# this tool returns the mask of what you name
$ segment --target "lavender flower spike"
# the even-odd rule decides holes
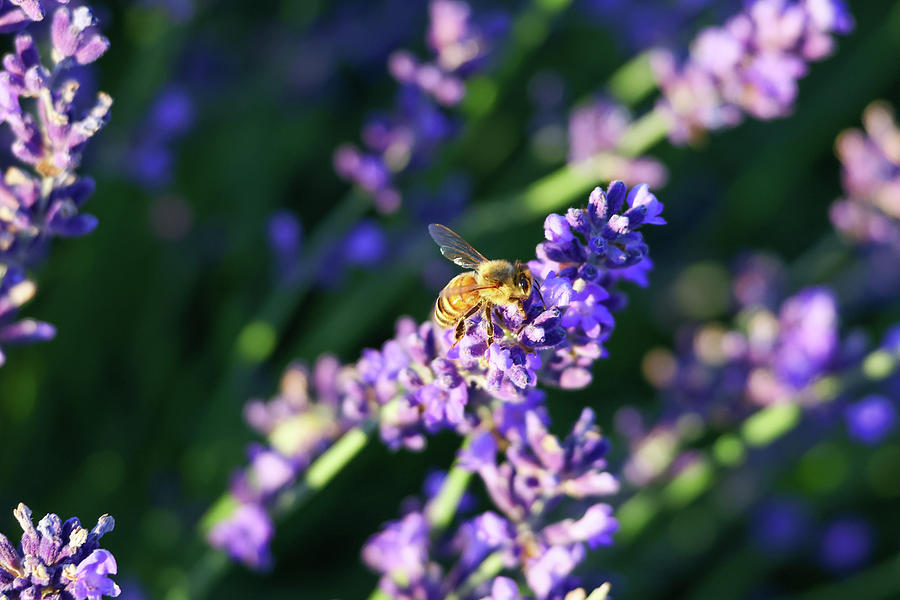
[[[694,141],[707,131],[738,125],[745,112],[758,119],[770,119],[789,115],[797,94],[797,80],[806,75],[807,63],[823,59],[833,50],[833,34],[847,34],[853,27],[853,19],[842,0],[756,0],[720,27],[711,27],[701,31],[692,44],[687,60],[680,63],[671,52],[661,51],[654,58],[654,66],[663,96],[657,107],[669,121],[669,136],[672,142],[678,144]]]
[[[99,93],[95,105],[85,112],[78,107],[79,82],[68,77],[71,67],[92,63],[108,49],[109,41],[99,33],[89,8],[82,6],[72,10],[62,5],[55,11],[51,28],[51,67],[44,66],[35,40],[26,31],[17,35],[13,43],[14,52],[5,56],[0,74],[0,122],[7,124],[12,134],[11,153],[23,166],[8,166],[0,179],[0,263],[10,270],[5,276],[17,280],[47,254],[51,238],[78,236],[91,232],[97,225],[96,217],[78,212],[95,188],[93,182],[76,174],[85,145],[106,123],[112,100],[106,93]],[[14,1],[34,21],[43,17],[41,4],[35,0]],[[52,327],[42,325],[27,335],[32,340],[52,338]],[[23,332],[6,332],[0,342],[18,339]],[[10,304],[0,309],[0,323],[8,319]],[[22,285],[19,281],[0,286],[0,294],[7,293],[12,285]],[[5,30],[0,16],[0,31]]]
[[[77,518],[70,518],[64,522],[55,514],[46,514],[35,527],[32,521],[31,510],[21,502],[13,512],[23,531],[20,545],[16,547],[0,533],[0,597],[11,600],[50,599],[100,600],[103,596],[118,597],[121,589],[108,577],[117,573],[117,563],[109,551],[99,548],[99,539],[114,528],[114,519],[107,515],[101,516],[96,526],[89,531],[83,528]]]
[[[584,208],[572,208],[564,215],[548,215],[544,228],[546,240],[536,247],[536,259],[529,262],[537,289],[522,304],[496,307],[491,313],[495,335],[490,345],[485,318],[480,313],[464,322],[464,336],[455,344],[455,328],[440,329],[433,321],[418,324],[408,317],[397,321],[395,335],[378,349],[366,348],[356,363],[342,366],[333,358],[320,359],[311,378],[304,369],[293,365],[284,375],[281,394],[269,403],[251,402],[246,411],[247,420],[268,438],[268,447],[252,446],[249,466],[233,477],[230,506],[254,506],[261,510],[232,512],[211,526],[209,541],[252,566],[259,567],[268,553],[269,529],[265,516],[276,507],[279,496],[302,476],[305,469],[339,437],[353,428],[377,423],[383,441],[392,448],[423,449],[429,435],[447,428],[465,436],[491,429],[525,457],[531,455],[542,480],[559,479],[554,497],[586,498],[607,493],[615,487],[612,477],[600,472],[605,448],[593,426],[593,416],[586,412],[566,443],[566,456],[557,456],[546,446],[553,443],[545,428],[544,394],[537,386],[583,387],[591,381],[591,365],[605,355],[604,344],[615,328],[614,314],[626,304],[619,286],[623,281],[645,285],[651,265],[641,226],[664,224],[663,206],[644,184],[630,190],[621,182],[612,182],[606,192],[597,187]],[[546,532],[546,544],[556,549],[545,560],[576,559],[584,543],[606,542],[614,522],[608,509],[597,505]],[[472,448],[490,454],[489,438],[478,437]],[[534,572],[561,569],[546,562]]]

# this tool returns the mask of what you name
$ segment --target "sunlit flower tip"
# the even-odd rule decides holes
[[[44,12],[40,0],[11,0],[11,4],[19,7],[31,21],[41,21],[44,17]]]
[[[72,593],[79,600],[100,600],[101,596],[117,597],[121,591],[118,585],[107,576],[117,574],[117,564],[112,554],[105,550],[100,549],[94,551],[77,566]]]
[[[870,395],[847,407],[845,413],[848,431],[851,437],[866,444],[876,444],[884,439],[896,428],[897,422],[896,408],[888,398],[880,395]]]
[[[51,39],[53,44],[54,58],[57,62],[67,58],[73,57],[78,64],[88,64],[98,59],[109,48],[109,40],[94,30],[95,21],[89,8],[82,6],[71,10],[66,7],[60,7],[54,14],[51,30]]]
[[[234,559],[256,569],[266,569],[271,563],[269,545],[274,534],[274,527],[271,519],[263,507],[255,503],[239,504],[228,517],[214,525],[207,535],[211,545],[224,551]]]

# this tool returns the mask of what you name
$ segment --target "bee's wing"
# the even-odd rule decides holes
[[[452,297],[461,296],[468,293],[479,290],[496,288],[500,285],[487,285],[469,284],[471,285],[457,286],[448,286],[442,289],[438,297]]]
[[[443,256],[458,265],[465,268],[474,269],[480,264],[489,260],[481,254],[462,238],[450,229],[443,225],[437,224],[430,224],[428,228],[429,233],[434,240],[438,245]]]

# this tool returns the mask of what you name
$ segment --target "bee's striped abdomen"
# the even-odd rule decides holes
[[[448,328],[452,326],[470,309],[482,300],[478,291],[470,291],[462,293],[453,293],[453,289],[463,289],[477,285],[473,272],[466,272],[458,275],[451,280],[444,289],[441,296],[437,299],[434,310],[434,320],[441,328]]]

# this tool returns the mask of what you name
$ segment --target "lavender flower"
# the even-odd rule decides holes
[[[870,395],[848,406],[845,413],[848,431],[853,438],[863,443],[871,445],[879,442],[892,432],[896,428],[897,420],[896,409],[893,403],[886,397],[879,395]]]
[[[572,110],[569,116],[568,130],[569,142],[569,163],[573,165],[581,165],[602,154],[604,162],[617,162],[616,174],[627,184],[635,184],[645,182],[651,187],[659,187],[665,184],[668,177],[667,169],[658,161],[650,157],[628,158],[617,156],[616,151],[620,141],[632,122],[632,116],[627,108],[603,97],[598,97]]]
[[[150,107],[146,118],[138,135],[138,139],[127,156],[126,169],[134,180],[151,191],[157,191],[170,185],[172,178],[172,144],[184,135],[193,126],[195,106],[193,98],[184,86],[169,86],[161,91]]]
[[[430,5],[429,45],[435,53],[434,61],[421,63],[406,51],[394,51],[388,62],[389,71],[401,84],[393,111],[376,115],[367,122],[362,133],[365,150],[351,144],[344,144],[336,150],[333,161],[336,173],[371,196],[377,210],[384,213],[395,212],[403,200],[395,182],[396,175],[428,163],[438,147],[453,135],[458,128],[442,107],[451,107],[461,100],[465,91],[464,79],[483,66],[492,41],[502,34],[502,19],[496,19],[481,26],[475,25],[470,18],[471,8],[464,2],[453,0],[433,0]]]
[[[236,505],[255,504],[271,511],[280,495],[322,451],[350,427],[376,421],[383,441],[392,448],[422,449],[429,434],[446,428],[465,434],[492,429],[509,441],[520,440],[515,452],[536,452],[534,460],[557,460],[535,446],[537,438],[549,439],[541,424],[546,418],[540,384],[577,388],[590,383],[590,365],[606,354],[603,345],[614,328],[614,313],[625,305],[617,286],[621,280],[645,282],[648,249],[638,229],[642,224],[662,224],[662,206],[644,185],[629,191],[621,182],[612,183],[607,192],[595,188],[586,208],[569,210],[566,217],[551,215],[545,223],[546,240],[537,246],[537,259],[529,262],[546,307],[535,292],[524,304],[524,317],[515,306],[494,310],[495,340],[490,346],[482,314],[470,319],[460,343],[454,345],[454,331],[438,329],[433,322],[418,324],[408,317],[398,320],[395,336],[379,349],[365,349],[356,364],[341,367],[333,358],[319,359],[313,376],[316,400],[310,396],[306,371],[296,366],[286,371],[280,395],[267,404],[254,400],[244,413],[253,426],[268,437],[270,449],[251,448],[251,465],[233,478],[231,493]],[[558,463],[536,463],[531,469],[545,469],[544,479],[561,476],[555,495],[590,496],[594,486],[610,484],[605,476],[586,475],[597,467],[606,447],[590,441],[597,437],[588,414],[573,433],[571,445],[587,444],[592,448],[570,456],[562,474],[552,472]],[[239,559],[267,555],[256,543],[267,541],[264,536],[245,538],[249,552],[226,531],[245,528],[236,513],[215,525],[220,532],[210,540]],[[564,546],[573,558],[588,538],[564,543],[557,540],[605,519],[601,509],[595,508],[581,521],[549,530],[556,541],[547,541],[547,548]],[[257,461],[259,456],[274,451],[288,467],[278,466],[278,460]],[[563,551],[554,550],[547,561]],[[524,471],[524,461],[515,466]]]
[[[46,13],[45,7],[57,4],[66,4],[69,0],[4,0],[0,5],[0,33],[9,33],[19,31],[36,21],[42,21]]]
[[[269,512],[280,494],[296,481],[297,476],[325,449],[351,425],[340,417],[336,387],[341,367],[333,357],[323,356],[318,361],[311,376],[305,367],[299,363],[290,365],[282,377],[280,393],[268,402],[253,400],[245,407],[245,419],[259,432],[267,436],[271,448],[252,445],[249,450],[250,465],[232,476],[230,499],[232,506],[227,516],[212,526],[207,535],[210,544],[225,551],[235,559],[255,568],[266,568],[270,562],[269,545],[275,531]],[[315,399],[309,394],[315,392]]]
[[[690,334],[684,336],[676,372],[665,386],[677,403],[711,415],[716,414],[724,418],[724,411],[740,414],[750,407],[786,401],[814,402],[815,398],[802,396],[803,392],[820,377],[833,371],[841,365],[841,350],[836,299],[831,291],[825,288],[809,288],[784,301],[777,315],[760,307],[752,307],[739,317],[741,329],[729,330],[717,325],[707,325]]]
[[[441,104],[451,106],[461,101],[465,92],[465,85],[462,78],[473,71],[487,57],[494,38],[498,37],[505,28],[505,19],[501,17],[489,20],[480,25],[473,22],[470,5],[460,0],[433,0],[429,6],[430,25],[427,34],[428,45],[434,53],[434,62],[419,63],[411,53],[402,50],[393,53],[389,60],[389,70],[394,78],[402,83],[418,87]]]
[[[15,36],[14,53],[5,56],[0,74],[0,119],[8,125],[13,135],[12,155],[27,167],[9,166],[0,182],[0,264],[7,265],[10,283],[4,285],[4,293],[17,284],[22,292],[21,274],[45,255],[52,237],[85,235],[96,227],[96,219],[91,215],[79,214],[79,210],[93,191],[94,184],[89,178],[78,178],[76,172],[85,143],[105,125],[112,99],[104,93],[100,93],[94,106],[85,113],[78,109],[78,81],[67,77],[72,67],[91,63],[105,52],[109,43],[98,31],[90,10],[83,6],[72,10],[61,6],[54,11],[51,29],[52,69],[44,66],[33,38],[25,32]],[[39,20],[43,14],[40,2],[30,1],[14,2],[30,19]],[[43,325],[32,339],[52,338],[52,330]],[[14,298],[9,307],[21,305],[22,293],[17,304]]]
[[[623,472],[630,484],[641,487],[665,475],[672,475],[694,459],[690,452],[683,452],[683,447],[698,423],[721,429],[731,427],[763,406],[791,402],[804,406],[815,406],[822,401],[815,391],[816,382],[851,365],[861,357],[851,336],[841,340],[836,299],[831,291],[824,287],[807,288],[785,300],[775,313],[761,304],[745,306],[736,319],[737,326],[730,329],[714,322],[679,332],[675,354],[660,350],[653,351],[644,362],[649,380],[661,389],[665,403],[663,415],[652,427],[645,426],[638,415],[621,414],[616,418],[621,432],[629,440],[630,450]],[[744,290],[745,278],[737,277],[737,290]],[[765,302],[770,294],[760,293],[757,298]]]
[[[694,141],[706,131],[734,126],[742,120],[745,112],[758,119],[771,119],[789,114],[797,94],[797,80],[806,74],[808,62],[821,60],[833,50],[832,34],[846,34],[853,28],[853,20],[842,0],[756,0],[720,27],[711,27],[701,31],[692,44],[688,58],[681,64],[671,52],[661,51],[654,56],[654,67],[663,96],[657,107],[668,120],[670,141],[677,144]]]
[[[13,268],[8,269],[0,264],[0,312],[0,344],[21,344],[52,339],[55,335],[55,330],[52,325],[30,319],[16,320],[19,308],[33,297],[36,290],[34,283],[26,279],[20,270]],[[6,358],[0,346],[0,367],[5,363]]]
[[[605,470],[608,445],[595,426],[593,411],[585,409],[567,438],[561,441],[547,431],[546,425],[535,412],[525,413],[524,428],[502,439],[509,443],[504,452],[506,460],[497,465],[495,436],[499,434],[492,424],[483,423],[481,432],[473,439],[472,450],[463,451],[462,456],[468,466],[479,473],[492,500],[503,516],[492,515],[490,528],[507,533],[499,547],[506,555],[507,564],[520,565],[530,588],[541,598],[546,598],[563,583],[585,556],[585,543],[592,548],[612,544],[612,535],[618,527],[610,506],[603,503],[591,503],[594,498],[611,495],[618,491],[618,482]],[[581,506],[575,517],[549,522],[552,512],[567,504],[570,512]]]
[[[858,517],[848,516],[836,520],[829,525],[822,537],[820,561],[827,568],[838,572],[850,570],[864,563],[872,552],[873,534],[871,528],[867,522]]]
[[[272,214],[267,221],[267,239],[274,259],[276,272],[278,280],[282,282],[290,283],[299,264],[302,238],[302,227],[298,218],[291,212],[287,210],[281,210]]]
[[[62,522],[56,514],[46,514],[34,528],[29,507],[20,503],[13,512],[23,531],[20,545],[16,547],[0,533],[0,596],[12,600],[35,598],[47,598],[85,600],[100,600],[101,596],[117,597],[121,589],[107,576],[117,574],[116,560],[109,551],[99,548],[99,539],[114,528],[114,519],[106,514],[100,517],[96,526],[89,531],[83,528],[78,519],[74,517]]]
[[[882,245],[896,252],[900,249],[900,144],[900,132],[894,120],[893,112],[887,104],[876,102],[867,107],[863,115],[864,131],[854,129],[843,132],[836,141],[836,150],[842,165],[842,177],[845,196],[831,205],[830,216],[833,224],[844,237],[856,243]]]
[[[536,413],[529,412],[521,434],[508,438],[510,444],[504,449],[505,461],[497,463],[498,447],[493,437],[499,433],[494,424],[484,423],[461,458],[474,470],[478,471],[498,512],[489,510],[461,523],[450,539],[450,545],[457,566],[447,574],[433,558],[447,548],[429,548],[430,526],[424,511],[414,510],[369,540],[363,552],[365,562],[383,575],[378,587],[391,598],[431,597],[440,598],[473,587],[466,585],[468,579],[491,554],[500,557],[504,571],[520,572],[537,599],[574,597],[571,572],[585,558],[585,546],[609,545],[618,526],[609,505],[591,502],[594,498],[614,493],[619,488],[616,480],[605,471],[607,444],[593,424],[593,413],[587,408],[569,436],[561,441],[550,434]],[[493,596],[509,590],[509,579],[494,580],[490,588]],[[477,586],[464,597],[481,598],[487,590],[481,591]],[[572,513],[577,518],[563,518]]]

